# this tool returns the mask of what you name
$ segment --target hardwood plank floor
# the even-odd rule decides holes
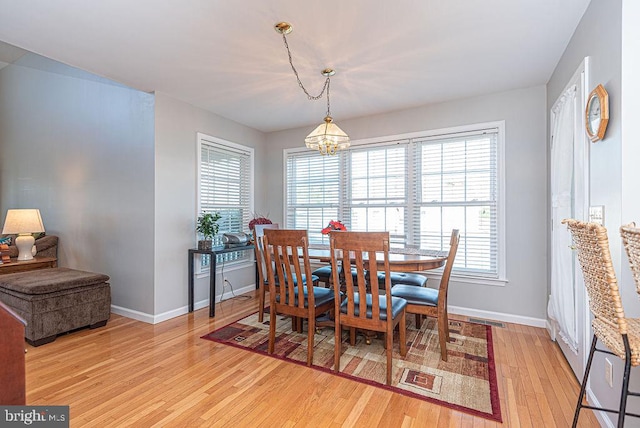
[[[549,340],[546,330],[513,324],[493,328],[495,356],[503,424],[497,423],[316,370],[200,339],[205,334],[257,310],[257,293],[219,303],[215,320],[208,317],[207,308],[153,326],[113,314],[106,327],[93,330],[86,329],[59,337],[55,342],[36,348],[26,345],[27,403],[31,405],[70,405],[71,426],[120,427],[179,427],[214,426],[327,427],[350,426],[421,427],[565,427],[571,424],[579,386],[557,345]],[[591,410],[582,410],[580,427],[599,426]]]

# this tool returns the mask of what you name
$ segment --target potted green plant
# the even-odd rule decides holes
[[[204,213],[198,217],[196,231],[202,234],[203,240],[198,241],[198,249],[203,250],[210,250],[212,247],[212,240],[214,236],[218,233],[219,227],[217,222],[221,217],[218,212],[212,213],[206,213],[202,212]]]

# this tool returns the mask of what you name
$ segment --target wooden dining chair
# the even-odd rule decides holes
[[[342,352],[342,327],[350,327],[350,344],[355,346],[355,328],[385,333],[387,365],[386,384],[390,386],[392,375],[392,361],[393,333],[395,326],[399,324],[399,346],[401,355],[406,356],[406,301],[401,298],[392,297],[389,276],[389,232],[342,232],[331,234],[330,239],[332,266],[341,266],[346,272],[356,269],[356,281],[351,274],[344,277],[345,298],[341,303],[339,287],[334,287],[335,299],[335,372],[340,372],[340,359]],[[387,280],[385,290],[380,290],[375,286],[368,292],[365,278],[367,265],[373,278],[377,277],[378,269],[376,263],[367,263],[367,260],[377,260],[382,256]],[[338,269],[333,269],[333,281],[336,285],[340,282]]]
[[[264,248],[263,244],[264,232],[265,229],[279,229],[279,224],[264,224],[258,225],[258,224],[254,226],[253,236],[255,251],[256,265],[258,273],[258,282],[259,306],[258,321],[263,323],[265,307],[266,291],[268,288],[268,281],[265,262],[264,264]]]
[[[618,414],[618,427],[623,427],[625,415],[638,416],[631,413],[626,413],[627,395],[639,396],[640,394],[629,391],[630,367],[640,365],[640,319],[626,318],[610,253],[606,227],[596,223],[588,223],[572,219],[566,219],[561,222],[566,225],[571,233],[589,299],[589,308],[593,315],[592,327],[594,332],[589,355],[574,416],[573,427],[577,426],[580,410],[584,408],[595,410],[605,410],[605,409],[583,404],[586,386],[594,354],[596,351],[616,356],[624,360],[625,364],[623,375],[621,397],[618,411],[610,410],[606,411]],[[621,230],[624,240],[636,240],[638,231],[623,227]],[[606,346],[608,350],[595,348],[598,340]]]
[[[460,237],[459,230],[454,229],[451,234],[449,251],[440,283],[438,289],[426,287],[416,287],[415,285],[399,284],[394,285],[391,290],[392,296],[404,298],[407,302],[407,312],[415,315],[416,328],[420,329],[423,316],[437,318],[439,341],[441,353],[441,359],[447,362],[447,351],[446,344],[450,341],[449,332],[447,301],[449,281],[459,243]]]
[[[275,343],[275,335],[277,319],[276,314],[288,315],[296,319],[308,319],[308,326],[307,365],[311,367],[313,360],[315,321],[317,316],[334,308],[334,296],[333,291],[326,288],[306,284],[305,278],[312,278],[308,252],[307,230],[266,229],[263,242],[266,270],[267,269],[270,298],[270,324],[268,353],[273,354]]]

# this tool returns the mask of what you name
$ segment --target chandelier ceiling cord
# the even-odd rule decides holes
[[[284,44],[287,51],[289,62],[298,84],[309,100],[320,100],[326,91],[327,99],[327,112],[323,123],[314,129],[305,139],[306,146],[311,149],[317,150],[323,155],[334,155],[338,150],[347,149],[350,145],[350,141],[348,135],[337,126],[333,121],[330,112],[330,80],[331,76],[335,75],[335,70],[330,68],[322,69],[321,74],[326,78],[320,94],[316,96],[311,95],[304,86],[293,63],[291,52],[286,37],[293,29],[290,23],[281,22],[274,25],[275,30],[282,35]]]

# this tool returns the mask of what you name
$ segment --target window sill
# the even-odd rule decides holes
[[[452,274],[450,278],[450,282],[465,283],[477,285],[493,286],[497,286],[502,287],[506,286],[509,281],[505,278],[489,278],[477,276],[462,275],[458,275]],[[424,274],[427,278],[439,281],[441,280],[442,274],[440,273],[429,273],[425,272]]]

